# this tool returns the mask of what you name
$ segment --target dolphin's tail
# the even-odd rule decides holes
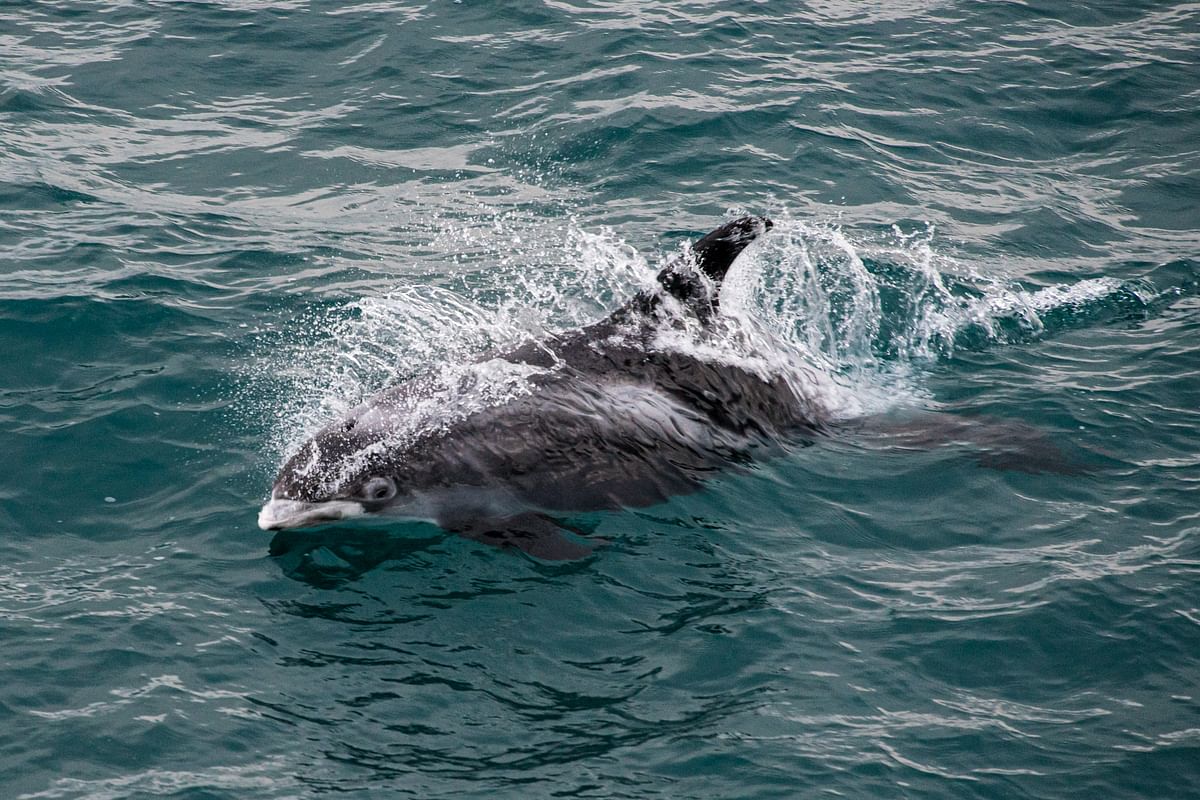
[[[923,411],[915,413],[868,418],[847,426],[857,432],[861,445],[889,450],[934,450],[940,447],[956,445],[965,447],[974,452],[976,461],[983,466],[999,470],[1036,474],[1087,475],[1097,466],[1093,458],[1085,458],[1086,452],[1066,438],[1017,420],[975,415],[970,416],[940,412]]]

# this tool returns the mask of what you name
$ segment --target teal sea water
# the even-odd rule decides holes
[[[562,0],[538,2],[61,2],[0,4],[0,795],[7,798],[575,797],[764,798],[1200,798],[1200,8],[1196,4],[812,0],[806,3]],[[911,447],[852,436],[822,436],[660,506],[574,518],[609,543],[584,561],[551,564],[463,540],[426,523],[344,524],[270,535],[254,523],[282,458],[347,405],[413,372],[468,362],[490,348],[596,319],[630,295],[666,254],[735,213],[770,213],[778,227],[730,276],[739,307],[804,356],[811,391],[845,421],[930,410],[1021,423],[1069,453],[1082,468],[1035,472],[982,462],[970,443]]]

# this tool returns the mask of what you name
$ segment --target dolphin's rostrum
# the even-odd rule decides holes
[[[747,246],[773,226],[765,217],[745,217],[729,222],[700,239],[659,273],[657,288],[640,293],[606,319],[575,331],[531,342],[477,363],[475,374],[450,387],[415,381],[388,388],[316,434],[285,463],[257,520],[263,529],[276,530],[377,513],[429,520],[471,538],[519,548],[540,558],[558,559],[584,556],[592,548],[564,535],[554,513],[647,506],[695,489],[713,471],[747,461],[756,449],[785,435],[817,427],[816,415],[783,376],[656,345],[664,327],[690,325],[704,329],[719,316],[720,287],[731,265]],[[480,395],[498,386],[514,389],[497,401]]]

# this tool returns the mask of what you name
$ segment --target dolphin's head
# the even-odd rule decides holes
[[[402,491],[403,479],[397,466],[394,447],[386,447],[389,427],[381,422],[381,409],[364,406],[357,409],[340,421],[323,429],[304,444],[282,467],[272,488],[271,498],[261,509],[257,522],[264,531],[302,527],[381,511],[410,499]]]

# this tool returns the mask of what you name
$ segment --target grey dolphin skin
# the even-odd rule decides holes
[[[671,496],[693,491],[716,470],[748,462],[756,451],[783,436],[817,427],[811,410],[784,379],[653,345],[663,326],[686,324],[681,315],[704,327],[718,314],[720,285],[735,258],[773,224],[763,217],[742,217],[706,234],[660,272],[656,289],[641,292],[607,318],[581,329],[531,342],[484,360],[491,367],[524,374],[528,390],[461,414],[443,425],[413,425],[413,418],[433,394],[426,383],[411,382],[385,390],[316,434],[283,466],[257,522],[265,530],[282,530],[375,513],[433,521],[448,531],[550,560],[576,558],[591,552],[591,546],[566,535],[555,514],[653,505]]]

